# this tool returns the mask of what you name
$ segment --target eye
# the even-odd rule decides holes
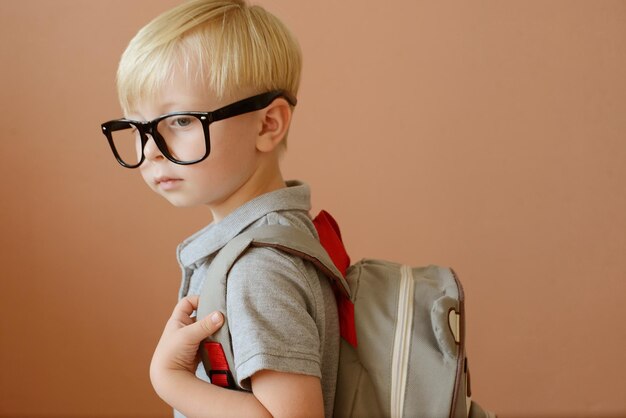
[[[188,116],[178,116],[174,118],[171,122],[174,127],[187,127],[193,123],[192,118]]]

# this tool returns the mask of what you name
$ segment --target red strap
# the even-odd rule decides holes
[[[204,347],[208,357],[211,369],[208,373],[212,384],[226,388],[234,388],[234,383],[222,345],[216,342],[204,342]]]
[[[315,227],[318,233],[321,244],[327,252],[335,265],[345,278],[350,263],[350,259],[348,254],[342,241],[340,230],[338,224],[328,212],[322,210],[313,221]],[[337,288],[337,284],[333,282],[337,304],[340,326],[340,334],[346,341],[354,347],[357,347],[357,339],[354,314],[354,304]]]

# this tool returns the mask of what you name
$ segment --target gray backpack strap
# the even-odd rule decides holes
[[[257,247],[272,247],[312,262],[316,267],[337,284],[339,288],[346,296],[350,297],[351,291],[345,279],[336,267],[328,254],[321,245],[319,241],[304,232],[293,227],[281,225],[270,225],[251,229],[239,235],[229,242],[218,254],[210,266],[209,273],[220,277],[227,275],[236,261],[250,246]]]
[[[329,278],[336,283],[339,289],[349,298],[351,294],[348,284],[318,240],[314,238],[302,231],[293,227],[280,225],[273,225],[271,226],[261,227],[252,229],[241,235],[252,239],[251,246],[264,247],[272,247],[301,258],[312,263]]]
[[[200,293],[197,314],[197,318],[203,318],[212,312],[218,310],[224,314],[224,325],[207,342],[219,342],[222,346],[227,361],[230,366],[234,365],[230,334],[229,332],[226,299],[226,287],[228,273],[236,262],[245,252],[250,247],[271,247],[299,257],[311,262],[321,271],[337,284],[339,289],[350,298],[350,289],[346,281],[319,242],[308,234],[293,227],[280,225],[273,225],[250,229],[231,240],[227,245],[222,248],[211,263]],[[211,366],[207,356],[207,350],[201,349],[201,357],[207,373],[211,378]],[[235,371],[231,369],[233,383],[238,382]]]

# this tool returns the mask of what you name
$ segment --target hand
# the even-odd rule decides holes
[[[198,304],[198,295],[182,298],[176,306],[164,329],[162,335],[153,355],[150,367],[150,374],[153,386],[157,389],[157,385],[173,373],[185,372],[195,376],[195,372],[199,362],[198,349],[202,340],[216,332],[223,325],[223,315],[219,312],[215,312],[197,321],[191,316]]]
[[[305,414],[309,416],[324,416],[324,407],[320,379],[313,376],[267,371],[258,372],[252,378],[253,393],[228,390],[201,380],[194,375],[199,362],[198,349],[202,340],[216,332],[224,323],[223,315],[219,312],[215,312],[197,321],[191,315],[198,305],[198,296],[191,296],[183,299],[177,304],[164,329],[163,333],[154,353],[150,367],[150,375],[153,387],[159,396],[168,404],[186,416],[242,416],[269,417],[277,415],[293,417]]]

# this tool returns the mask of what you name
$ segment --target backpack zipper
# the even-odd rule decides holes
[[[411,266],[402,265],[400,271],[400,283],[399,287],[397,319],[394,340],[392,358],[391,383],[391,406],[390,411],[391,418],[402,417],[405,399],[408,365],[410,349],[410,337],[412,326],[413,317],[414,283]]]

